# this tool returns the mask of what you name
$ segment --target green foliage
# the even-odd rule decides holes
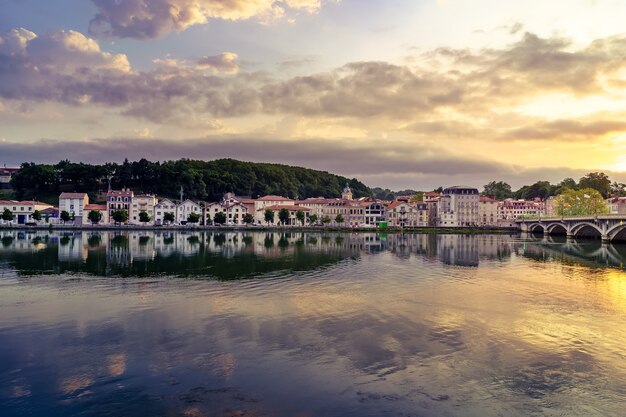
[[[592,172],[581,178],[579,182],[579,189],[585,189],[590,188],[598,191],[604,198],[608,197],[611,191],[611,182],[608,176],[604,173]]]
[[[337,216],[335,218],[335,222],[339,224],[341,224],[345,222],[344,218],[342,214],[337,214]]]
[[[163,216],[163,221],[165,222],[174,223],[175,221],[175,216],[173,212],[165,212]]]
[[[279,221],[284,225],[288,222],[290,215],[289,209],[283,208],[279,210]]]
[[[309,220],[310,224],[315,224],[318,220],[318,215],[316,214],[312,214],[309,216]]]
[[[604,214],[608,213],[608,208],[602,196],[597,190],[589,188],[578,190],[568,190],[556,197],[554,202],[557,215],[562,216],[572,216],[593,215]]]
[[[325,225],[331,222],[331,220],[329,216],[328,215],[324,215],[321,220],[324,225],[325,223]]]
[[[243,222],[246,224],[251,224],[254,222],[254,218],[251,213],[246,213],[243,218]]]
[[[193,213],[191,213],[188,215],[187,220],[188,223],[195,224],[199,222],[200,220],[200,214],[191,212]]]
[[[120,223],[124,223],[128,221],[128,215],[127,211],[123,210],[117,210],[112,213],[112,218],[115,222]]]
[[[296,211],[296,218],[304,227],[305,219],[305,215],[304,211],[300,210]]]
[[[67,222],[71,220],[71,216],[70,213],[64,210],[60,212],[60,217],[63,222]]]
[[[239,195],[248,195],[255,198],[263,195],[274,194],[297,198],[317,197],[321,195],[331,197],[339,197],[344,186],[348,183],[355,197],[371,195],[370,189],[356,179],[349,179],[326,172],[284,165],[274,164],[244,162],[231,159],[204,161],[182,159],[177,161],[155,162],[143,159],[133,162],[125,160],[122,164],[110,163],[102,165],[94,165],[62,161],[55,165],[27,163],[22,164],[20,171],[14,175],[11,182],[18,199],[34,198],[44,195],[58,195],[58,191],[69,191],[86,192],[93,195],[107,190],[108,184],[108,176],[112,176],[110,185],[114,188],[130,187],[137,193],[155,193],[163,196],[178,197],[180,186],[184,189],[187,198],[218,201],[224,193],[231,191]]]
[[[223,212],[217,212],[214,216],[214,223],[222,225],[226,223],[227,219],[226,214]]]
[[[42,217],[42,215],[40,211],[39,210],[35,210],[32,215],[32,218],[36,221],[41,221]]]
[[[139,214],[139,221],[144,224],[150,221],[151,220],[151,216],[146,212],[145,211],[141,211]]]
[[[274,211],[270,209],[266,209],[264,213],[264,219],[266,223],[274,223],[275,219]]]
[[[485,185],[482,194],[484,195],[491,196],[497,200],[502,200],[513,197],[513,193],[511,187],[508,183],[501,181],[492,181]]]
[[[12,212],[7,208],[5,208],[2,214],[2,220],[8,222],[12,221],[14,218],[14,216]]]
[[[102,219],[102,213],[99,211],[95,210],[91,210],[88,214],[87,218],[92,224],[96,224],[100,222]]]

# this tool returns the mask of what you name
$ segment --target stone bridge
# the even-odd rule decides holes
[[[597,238],[607,242],[614,241],[626,241],[626,215],[596,215],[598,216],[572,217],[549,217],[518,219],[516,222],[522,231],[532,233],[542,233],[545,235],[564,235],[568,237]]]

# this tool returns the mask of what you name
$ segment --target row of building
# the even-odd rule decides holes
[[[31,215],[36,211],[42,212],[44,222],[62,222],[58,213],[67,212],[71,219],[64,221],[76,224],[90,224],[89,212],[94,211],[101,213],[99,224],[114,224],[113,212],[122,210],[127,213],[127,223],[134,225],[183,225],[190,223],[201,225],[212,225],[220,212],[227,225],[241,225],[247,222],[257,225],[279,224],[278,213],[284,209],[290,214],[285,225],[302,225],[298,211],[305,224],[312,224],[311,219],[317,218],[316,223],[321,224],[324,218],[330,226],[356,227],[378,227],[382,224],[393,227],[514,227],[516,219],[527,216],[554,216],[553,199],[517,200],[509,199],[501,201],[480,194],[476,187],[456,186],[444,189],[442,193],[433,192],[425,193],[422,201],[413,201],[413,196],[400,196],[394,201],[385,201],[369,197],[354,199],[350,188],[346,185],[340,198],[310,198],[298,200],[272,195],[255,198],[241,198],[229,192],[218,202],[200,202],[182,198],[175,200],[144,194],[135,195],[131,189],[108,190],[105,204],[91,204],[87,193],[61,193],[58,208],[39,202],[21,201],[0,201],[0,212],[7,208],[15,215],[11,223],[24,224],[36,222]],[[626,207],[626,199],[612,201],[608,206],[618,214]],[[266,210],[271,210],[274,214],[273,221],[266,221]]]

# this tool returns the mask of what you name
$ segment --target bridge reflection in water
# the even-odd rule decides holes
[[[363,254],[390,256],[400,261],[413,257],[421,257],[426,265],[433,263],[462,267],[476,267],[482,262],[508,262],[514,255],[545,261],[566,261],[588,266],[625,268],[626,260],[626,244],[608,243],[597,240],[577,240],[560,236],[524,234],[500,235],[413,234],[274,232],[115,232],[29,232],[12,230],[0,232],[0,270],[12,269],[19,275],[82,273],[95,276],[177,276],[226,280],[259,277],[269,274],[285,274],[300,271],[311,271],[351,259],[358,259]]]

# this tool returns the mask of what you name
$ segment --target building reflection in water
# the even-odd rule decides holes
[[[153,274],[184,276],[204,276],[222,279],[237,279],[282,270],[309,270],[366,253],[374,255],[388,253],[400,259],[418,256],[427,261],[462,267],[477,267],[481,261],[506,261],[514,254],[537,260],[568,260],[588,265],[624,267],[626,251],[623,245],[603,244],[598,241],[580,241],[556,237],[439,234],[325,233],[265,231],[253,232],[241,231],[215,232],[133,231],[31,232],[6,230],[0,232],[0,256],[11,263],[21,273],[46,273],[83,272],[98,275],[145,276]]]

